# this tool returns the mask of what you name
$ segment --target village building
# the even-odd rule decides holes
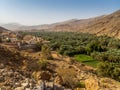
[[[39,42],[43,42],[44,40],[41,38],[30,35],[27,35],[22,38],[24,39],[20,41],[22,42],[18,42],[18,44],[17,44],[20,50],[21,49],[34,49],[35,48],[37,43]],[[46,40],[45,43],[47,42]]]
[[[3,42],[9,42],[16,43],[18,41],[17,34],[12,32],[2,32],[0,36]]]

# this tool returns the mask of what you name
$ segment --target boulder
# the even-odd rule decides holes
[[[0,76],[0,82],[4,82],[5,80],[3,76]]]
[[[43,80],[49,81],[51,77],[51,73],[48,71],[43,71],[42,73],[41,71],[40,78]]]
[[[57,84],[63,85],[61,84],[63,84],[63,80],[62,77],[58,76],[56,77],[54,82]]]
[[[5,66],[2,62],[0,65],[0,69],[4,69],[5,67]]]
[[[16,82],[15,85],[15,87],[20,87],[21,85],[21,83],[20,82]]]

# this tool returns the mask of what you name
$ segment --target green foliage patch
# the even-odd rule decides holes
[[[91,66],[96,68],[98,63],[100,62],[98,61],[93,59],[91,56],[81,54],[79,55],[75,55],[75,60],[76,60],[87,65]]]

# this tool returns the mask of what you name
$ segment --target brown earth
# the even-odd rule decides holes
[[[36,63],[37,62],[42,58],[40,56],[41,52],[33,52],[23,51],[19,51],[13,48],[12,49],[6,46],[0,45],[0,76],[0,89],[7,88],[7,90],[25,90],[22,88],[26,88],[30,90],[30,88],[33,88],[39,85],[40,85],[41,80],[46,81],[46,83],[47,85],[52,83],[52,84],[56,85],[60,85],[61,89],[62,87],[66,88],[68,87],[62,86],[66,80],[70,80],[72,84],[72,80],[80,82],[83,82],[85,85],[84,89],[83,87],[82,89],[85,90],[119,90],[120,88],[120,83],[116,81],[109,78],[102,78],[98,77],[95,73],[95,69],[91,67],[84,65],[80,63],[74,62],[73,61],[70,57],[59,55],[59,54],[55,52],[51,52],[53,59],[54,60],[46,60],[47,64],[47,66],[45,70],[38,70],[39,65],[38,67]],[[78,90],[81,88],[79,88],[75,89]]]

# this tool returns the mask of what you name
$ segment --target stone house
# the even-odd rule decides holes
[[[16,43],[18,41],[17,34],[12,32],[3,32],[3,34],[2,32],[0,36],[3,42],[9,42],[7,41],[14,43]]]

